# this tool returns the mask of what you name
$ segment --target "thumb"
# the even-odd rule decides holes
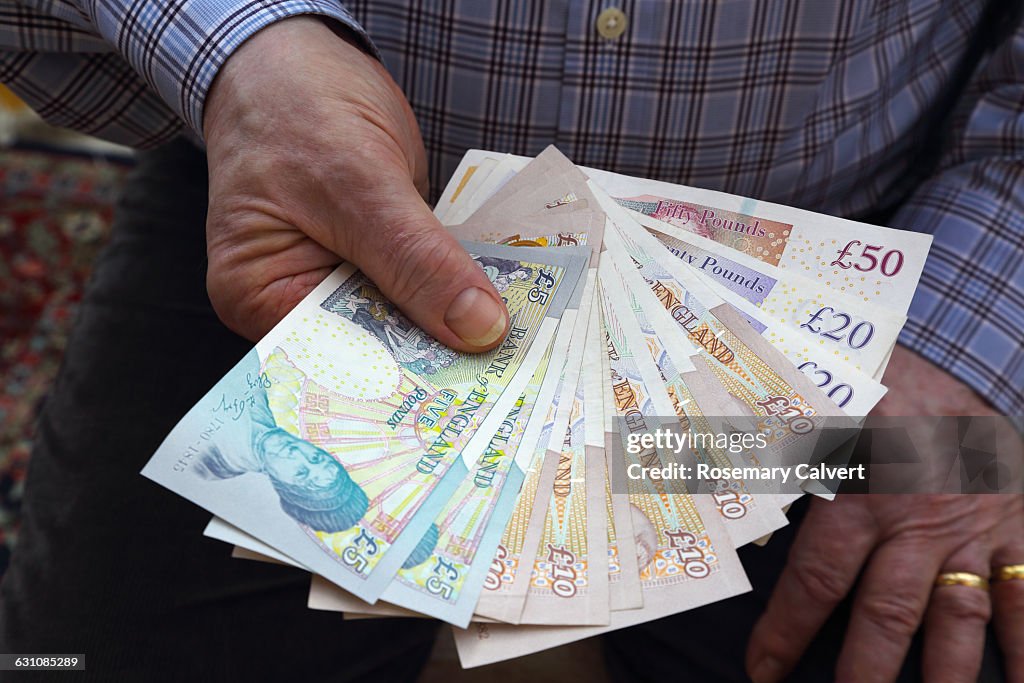
[[[509,326],[509,316],[504,303],[483,271],[451,234],[446,231],[421,198],[410,180],[406,180],[403,192],[391,191],[382,204],[363,214],[363,230],[350,232],[347,244],[339,249],[375,283],[384,295],[398,306],[404,314],[441,343],[461,351],[477,352],[494,348],[505,336]]]

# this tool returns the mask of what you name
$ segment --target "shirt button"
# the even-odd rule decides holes
[[[616,39],[622,35],[626,29],[628,21],[624,12],[618,8],[614,7],[610,7],[602,11],[598,16],[596,22],[596,28],[598,32],[603,38],[611,40]]]

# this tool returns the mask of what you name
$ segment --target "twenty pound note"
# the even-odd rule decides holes
[[[343,264],[294,309],[191,409],[165,440],[142,473],[369,602],[375,601],[400,568],[408,569],[431,556],[437,540],[436,514],[459,482],[445,476],[459,457],[474,463],[517,401],[547,349],[560,315],[586,267],[589,249],[523,249],[465,242],[466,247],[497,288],[510,310],[511,332],[500,347],[485,354],[461,354],[447,348],[416,327],[351,264]]]

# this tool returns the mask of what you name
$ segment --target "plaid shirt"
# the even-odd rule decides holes
[[[552,141],[578,163],[641,176],[689,184],[930,233],[936,238],[900,342],[963,379],[1007,414],[1024,414],[1024,77],[1024,31],[1019,24],[1019,0],[772,0],[675,1],[657,0],[527,0],[503,3],[474,0],[351,0],[344,5],[328,0],[0,0],[0,78],[52,122],[133,145],[153,147],[187,126],[199,134],[205,95],[221,63],[253,32],[288,15],[324,14],[348,25],[383,59],[418,114],[435,181],[447,178],[466,149],[476,147],[533,155]],[[615,4],[629,22],[622,36],[607,39],[597,28],[598,14]]]

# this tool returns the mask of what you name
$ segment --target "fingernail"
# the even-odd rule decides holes
[[[469,345],[483,347],[489,346],[499,340],[504,333],[507,320],[507,313],[504,307],[481,289],[472,286],[461,292],[450,304],[445,316],[445,322],[453,332]]]
[[[783,672],[783,667],[781,661],[769,656],[758,661],[754,666],[751,673],[751,677],[754,683],[774,683],[782,678]]]

